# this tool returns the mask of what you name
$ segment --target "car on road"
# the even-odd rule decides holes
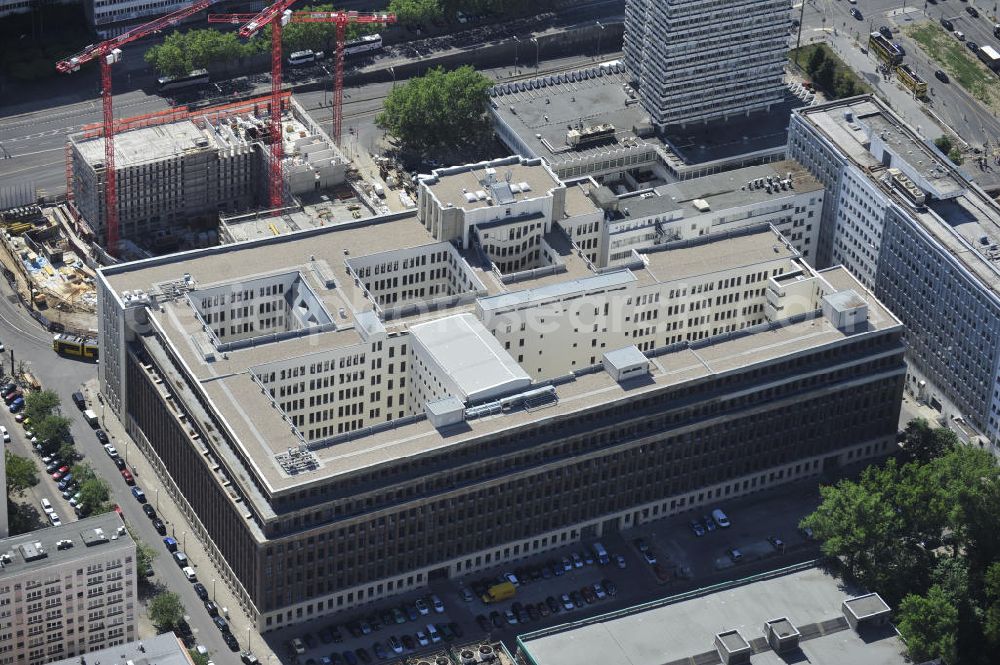
[[[197,596],[202,600],[207,600],[209,595],[207,589],[204,585],[199,582],[194,584],[193,588]]]
[[[217,616],[219,611],[217,605],[212,601],[204,598],[204,605],[207,613],[212,617]]]
[[[126,464],[124,460],[120,457],[116,457],[112,459],[116,466],[120,471],[126,469]]]
[[[11,438],[9,432],[5,426],[0,426],[0,434],[4,443],[11,443]]]
[[[705,516],[701,519],[707,532],[712,532],[716,530],[717,526],[714,521],[710,516]]]
[[[188,580],[194,582],[197,578],[195,570],[189,566],[182,567],[182,571]]]
[[[625,569],[627,564],[624,555],[616,555],[615,560],[616,564],[619,569]]]
[[[119,456],[118,452],[114,445],[109,443],[103,445],[104,449],[108,455],[108,456],[113,458]]]
[[[61,519],[55,511],[53,511],[47,514],[50,522],[54,526],[61,526],[62,524]]]
[[[967,6],[965,9],[967,13],[971,16],[975,18],[979,18],[979,13],[977,9],[971,6]]]
[[[142,506],[143,511],[149,519],[153,520],[157,518],[155,510],[149,503],[143,503]]]
[[[946,72],[943,71],[943,70],[937,69],[934,74],[936,78],[940,81],[944,83],[949,83],[950,80]]]
[[[704,527],[702,523],[698,520],[691,520],[689,525],[694,534],[698,537],[704,536],[706,532]]]
[[[940,23],[946,30],[950,32],[954,30],[954,24],[946,18],[942,17],[940,19]]]
[[[234,635],[233,636],[231,632],[227,632],[222,634],[223,639],[230,651],[235,652],[239,651],[239,645],[238,641]]]
[[[711,515],[715,523],[720,527],[724,528],[728,528],[731,526],[731,522],[725,512],[718,508],[713,510]]]
[[[120,472],[123,479],[129,485],[134,485],[135,482],[132,473],[127,469],[122,469]]]
[[[979,47],[979,46],[976,42],[972,41],[967,41],[965,44],[967,48],[968,48],[974,53],[978,51]]]
[[[109,444],[109,438],[107,434],[101,429],[97,429],[95,432],[96,438],[103,444]]]
[[[562,604],[563,608],[567,611],[573,610],[575,606],[572,600],[569,595],[564,593],[560,597]]]
[[[893,36],[891,29],[887,26],[883,25],[878,28],[879,33],[884,37],[891,40]]]
[[[131,489],[131,493],[135,499],[141,503],[145,503],[146,499],[145,495],[142,489],[138,486],[133,486]]]
[[[226,633],[230,632],[230,628],[229,624],[225,620],[225,619],[217,615],[212,617],[212,621],[221,632]]]
[[[860,21],[863,20],[863,16],[861,12],[857,8],[853,7],[849,9],[851,16]]]

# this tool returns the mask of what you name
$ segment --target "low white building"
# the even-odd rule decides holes
[[[57,527],[46,528],[0,541],[0,665],[39,665],[136,640],[136,618],[138,602],[136,594],[136,546],[116,513],[112,512]]]

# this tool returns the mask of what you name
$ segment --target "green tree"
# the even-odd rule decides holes
[[[823,90],[831,94],[835,94],[835,88],[837,69],[835,62],[831,58],[826,58],[821,64],[814,76],[814,82]]]
[[[826,59],[826,50],[824,46],[819,45],[812,52],[806,65],[806,71],[811,76],[815,76],[822,66]]]
[[[25,415],[31,419],[33,423],[37,423],[47,416],[59,413],[60,405],[60,399],[56,393],[50,390],[42,390],[28,393],[25,397]]]
[[[942,153],[947,155],[952,148],[953,144],[951,138],[946,135],[942,135],[933,141],[937,147]]]
[[[448,72],[440,68],[432,69],[424,76],[411,79],[405,84],[392,90],[384,103],[384,109],[376,118],[376,125],[397,137],[407,149],[420,154],[426,154],[430,151],[480,143],[490,136],[490,125],[486,117],[487,92],[492,84],[491,80],[468,65]]]
[[[152,566],[159,552],[150,545],[142,541],[137,541],[137,572],[141,580],[147,580],[152,573]]]
[[[947,665],[958,663],[956,637],[958,626],[958,611],[946,592],[940,585],[933,585],[924,596],[913,594],[906,596],[900,605],[897,621],[897,626],[905,641],[911,659],[916,662],[924,662],[938,657]]]
[[[200,654],[197,650],[192,648],[188,650],[192,661],[196,665],[207,665],[211,662],[210,658],[210,654]]]
[[[66,417],[54,414],[50,414],[40,419],[32,419],[32,425],[36,436],[43,445],[47,453],[59,450],[63,443],[70,439],[70,429],[71,421]]]
[[[164,592],[157,594],[148,604],[148,614],[150,619],[160,632],[172,631],[183,619],[184,613],[184,607],[178,595],[172,592]]]
[[[423,23],[442,18],[443,14],[442,6],[438,0],[391,0],[388,6],[388,11],[396,14],[398,23],[406,25],[410,24]]]
[[[77,458],[77,452],[72,441],[66,440],[60,446],[58,452],[59,457],[66,462],[74,462]]]
[[[1000,648],[1000,561],[996,561],[988,568],[984,577],[985,594],[987,605],[983,622],[984,635],[990,647],[990,651],[996,653]]]
[[[35,465],[30,459],[16,455],[9,450],[5,450],[6,491],[8,496],[15,495],[21,495],[24,491],[38,483]]]
[[[954,449],[959,443],[957,436],[954,432],[946,428],[933,428],[925,419],[919,418],[909,422],[904,433],[903,448],[903,460],[925,463],[942,456]]]
[[[957,166],[962,164],[964,160],[962,153],[958,147],[952,147],[950,151],[947,153],[948,159],[954,163]]]
[[[834,95],[838,98],[845,98],[857,94],[857,89],[853,75],[846,69],[842,69],[836,74],[834,88]]]

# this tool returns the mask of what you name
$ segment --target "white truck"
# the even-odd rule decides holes
[[[977,51],[978,57],[991,69],[995,71],[1000,70],[1000,53],[990,45],[983,45]]]

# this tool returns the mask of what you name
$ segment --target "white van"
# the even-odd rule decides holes
[[[52,513],[54,509],[50,501],[46,498],[42,498],[40,502],[44,512],[47,514]]]
[[[4,443],[10,443],[11,441],[10,434],[5,426],[0,426],[0,435],[2,438]]]
[[[722,510],[717,508],[712,511],[712,517],[718,526],[723,528],[727,528],[731,526],[731,522],[727,516]]]

